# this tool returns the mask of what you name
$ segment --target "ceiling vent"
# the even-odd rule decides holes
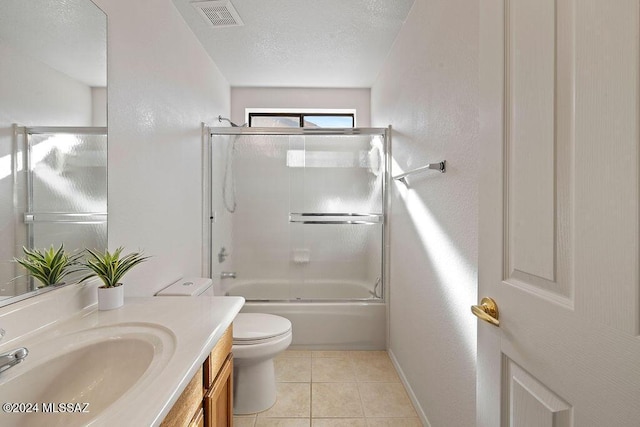
[[[212,27],[217,28],[237,26],[242,26],[244,25],[238,13],[229,0],[223,0],[221,1],[213,1],[193,2],[191,4],[199,13]]]

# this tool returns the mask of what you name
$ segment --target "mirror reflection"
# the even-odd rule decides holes
[[[91,0],[67,0],[60,2],[45,0],[0,0],[0,93],[0,197],[2,201],[0,212],[0,306],[49,290],[36,290],[40,284],[24,274],[25,270],[12,260],[23,255],[22,248],[45,249],[63,244],[66,251],[71,253],[86,248],[106,249],[107,228],[106,27],[106,16]],[[67,276],[65,283],[72,283],[75,278]]]

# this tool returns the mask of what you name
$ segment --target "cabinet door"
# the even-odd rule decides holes
[[[233,423],[233,406],[232,402],[233,386],[233,377],[232,373],[233,369],[233,358],[231,353],[229,355],[219,372],[212,386],[205,396],[204,404],[205,406],[205,425],[208,427],[232,427]]]
[[[191,421],[189,425],[189,427],[203,427],[205,426],[204,421],[204,412],[202,406]]]

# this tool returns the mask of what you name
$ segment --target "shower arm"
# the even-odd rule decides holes
[[[220,123],[224,121],[228,122],[232,127],[245,127],[246,125],[246,123],[240,126],[230,120],[229,118],[223,117],[220,114],[218,117],[218,122],[220,122]]]

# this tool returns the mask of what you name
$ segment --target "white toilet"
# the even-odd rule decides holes
[[[233,385],[234,389],[234,414],[250,414],[263,411],[271,407],[276,402],[276,387],[273,358],[288,348],[292,340],[291,322],[287,319],[276,315],[256,313],[239,313],[233,323],[233,342],[232,351],[234,359]],[[196,278],[194,279],[182,279],[158,292],[156,296],[213,296],[212,280],[207,278]]]

